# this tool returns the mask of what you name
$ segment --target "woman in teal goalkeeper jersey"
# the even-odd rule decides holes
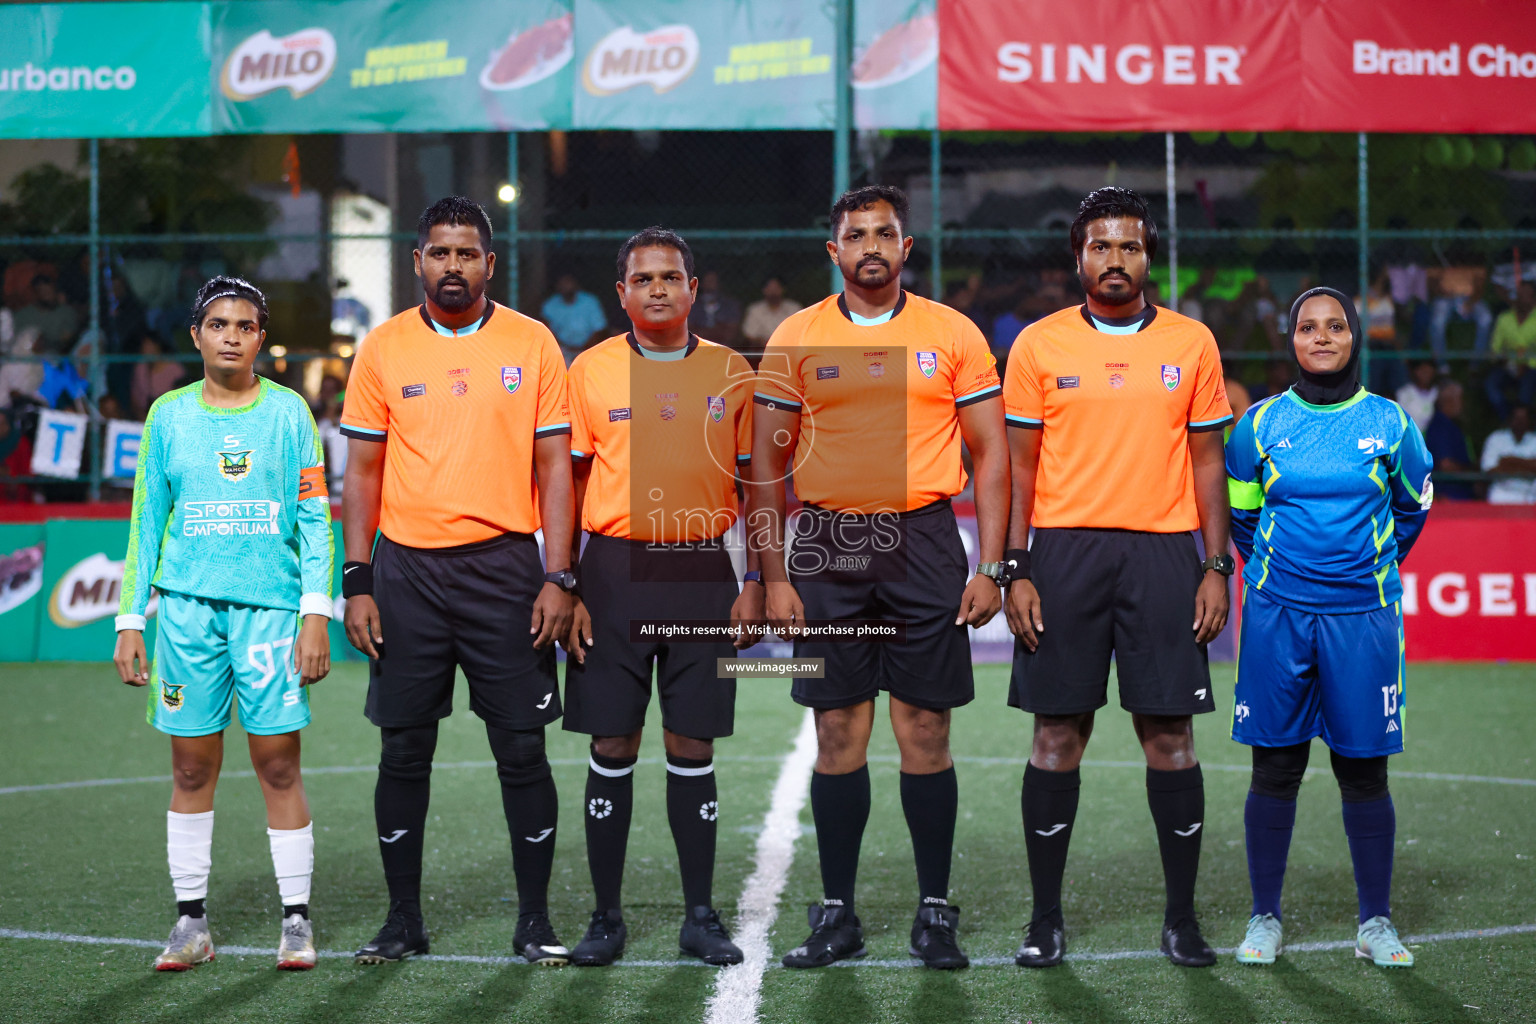
[[[1292,388],[1249,409],[1235,428],[1226,449],[1234,540],[1246,563],[1232,736],[1253,748],[1253,771],[1245,818],[1253,910],[1238,962],[1272,964],[1281,947],[1281,893],[1299,789],[1313,738],[1325,740],[1340,790],[1359,903],[1356,955],[1388,967],[1412,967],[1413,955],[1400,941],[1389,915],[1395,814],[1387,783],[1387,756],[1402,751],[1403,655],[1402,587],[1397,570],[1424,525],[1431,502],[1430,459],[1417,427],[1395,402],[1366,392],[1358,383],[1360,325],[1352,302],[1333,289],[1315,288],[1300,295],[1291,309],[1291,342],[1301,378]]]
[[[332,539],[321,442],[304,398],[252,372],[268,316],[262,292],[240,278],[216,277],[201,287],[193,312],[191,336],[204,362],[205,379],[158,398],[147,416],[140,446],[114,660],[123,683],[148,687],[148,721],[171,738],[174,787],[167,819],[167,856],[178,903],[178,921],[155,965],[158,970],[186,970],[215,956],[204,904],[210,870],[214,792],[223,756],[223,734],[237,705],[267,808],[269,844],[284,910],[277,967],[307,970],[316,957],[308,911],[314,835],[300,773],[300,729],[311,720],[306,687],[329,673],[328,621],[331,615]],[[152,590],[158,594],[159,633],[151,663],[142,637]]]

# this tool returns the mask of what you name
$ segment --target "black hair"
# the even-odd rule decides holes
[[[909,215],[909,202],[905,193],[896,186],[875,184],[852,189],[840,195],[831,208],[830,229],[835,239],[838,232],[841,220],[849,213],[867,209],[879,202],[889,203],[893,210],[897,221],[904,231]]]
[[[427,208],[419,218],[417,248],[425,249],[431,228],[441,225],[474,227],[478,230],[482,249],[487,253],[491,252],[492,236],[492,224],[484,208],[472,200],[461,196],[450,196],[439,200]]]
[[[209,279],[199,290],[191,313],[191,327],[200,329],[212,302],[222,298],[234,298],[250,302],[256,311],[259,330],[265,330],[269,317],[266,298],[260,290],[244,279],[232,276],[220,275]]]
[[[1075,261],[1079,256],[1086,241],[1088,223],[1102,219],[1122,217],[1141,219],[1143,225],[1144,243],[1149,262],[1156,257],[1158,246],[1158,228],[1144,199],[1133,190],[1115,186],[1108,186],[1091,192],[1083,199],[1070,229],[1070,241]]]
[[[686,241],[676,232],[661,226],[650,226],[634,234],[623,243],[618,251],[616,264],[617,280],[621,282],[626,279],[628,272],[628,260],[632,252],[639,248],[658,247],[672,248],[682,256],[687,279],[691,280],[696,276],[694,257]]]

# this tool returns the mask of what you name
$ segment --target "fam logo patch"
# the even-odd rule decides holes
[[[426,392],[426,385],[423,383],[402,386],[402,399],[425,396]]]
[[[707,407],[710,418],[717,423],[722,421],[725,413],[725,403],[723,397],[707,396]]]
[[[1112,388],[1119,389],[1123,387],[1125,380],[1122,374],[1117,372],[1109,375],[1108,382]]]
[[[184,703],[183,690],[185,684],[173,684],[161,680],[161,701],[166,710],[172,712],[180,711]]]
[[[816,368],[816,379],[820,380],[840,378],[840,367],[836,366],[825,366]]]
[[[937,368],[937,359],[936,352],[930,351],[926,352],[920,351],[916,353],[917,366],[926,378],[933,378]]]
[[[1162,383],[1169,392],[1176,390],[1181,380],[1181,368],[1175,365],[1161,364],[1161,375]]]
[[[467,394],[468,386],[468,381],[461,379],[455,379],[450,386],[451,393],[456,396],[462,396]]]
[[[608,413],[610,422],[627,421],[631,419],[632,415],[632,411],[630,407],[610,409]]]
[[[868,374],[872,378],[878,379],[884,376],[885,370],[883,363],[877,360],[869,363],[867,369]]]
[[[1079,388],[1081,379],[1077,376],[1056,377],[1056,385],[1058,389],[1062,389]]]
[[[501,371],[501,379],[504,389],[510,394],[516,393],[521,384],[522,370],[521,366],[502,366]]]

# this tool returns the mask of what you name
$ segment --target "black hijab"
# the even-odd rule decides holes
[[[1287,348],[1298,368],[1300,378],[1293,388],[1301,399],[1315,405],[1334,405],[1348,400],[1360,389],[1359,374],[1359,360],[1365,341],[1355,304],[1341,292],[1329,287],[1314,287],[1303,292],[1294,301],[1289,313]],[[1351,350],[1346,363],[1341,369],[1329,374],[1314,374],[1302,366],[1296,352],[1295,337],[1300,310],[1307,300],[1323,294],[1336,300],[1342,308],[1351,334]]]

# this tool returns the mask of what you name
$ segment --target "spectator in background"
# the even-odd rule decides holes
[[[140,341],[139,354],[153,361],[135,363],[132,369],[129,406],[134,417],[141,420],[146,418],[150,406],[162,395],[178,387],[187,374],[182,364],[174,361],[160,358],[166,350],[160,338],[152,333],[145,333]]]
[[[556,281],[556,292],[541,307],[541,317],[555,336],[567,365],[585,348],[607,336],[607,319],[597,298],[590,293],[581,290],[574,275],[565,272]]]
[[[51,277],[39,273],[34,279],[31,286],[33,302],[15,311],[14,319],[17,330],[32,328],[38,332],[37,351],[41,354],[66,353],[74,341],[79,325],[79,319],[73,307],[66,303],[55,282]]]
[[[44,376],[44,367],[42,363],[22,360],[35,354],[38,332],[36,328],[26,328],[17,332],[5,354],[22,358],[0,360],[0,407],[7,408],[28,401],[39,402],[38,392]]]
[[[314,412],[317,430],[322,441],[329,489],[334,494],[341,494],[347,458],[347,438],[341,434],[340,424],[344,398],[345,383],[342,379],[328,374],[322,379]]]
[[[13,408],[0,409],[0,502],[31,502],[34,494],[28,486],[11,482],[16,478],[30,475],[32,443]]]
[[[1364,324],[1370,352],[1371,390],[1377,394],[1392,395],[1399,392],[1408,382],[1408,374],[1400,355],[1402,344],[1397,331],[1395,306],[1391,295],[1390,280],[1386,272],[1381,272],[1373,283],[1369,294],[1363,303],[1357,298],[1356,307]],[[1433,401],[1431,397],[1427,407],[1432,408]]]
[[[1436,368],[1428,359],[1414,362],[1409,380],[1397,389],[1395,397],[1398,403],[1422,431],[1426,431],[1435,412],[1439,389],[1436,383]]]
[[[742,323],[742,313],[740,303],[721,290],[717,273],[709,270],[702,276],[697,296],[689,317],[689,328],[699,336],[719,344],[736,347],[738,343],[738,333]]]
[[[1487,351],[1494,317],[1483,298],[1487,277],[1486,268],[1476,266],[1445,266],[1432,272],[1430,278],[1435,290],[1435,297],[1430,305],[1430,343],[1437,363],[1444,365],[1447,347],[1446,332],[1453,314],[1458,320],[1472,322],[1475,326],[1474,352],[1480,354]]]
[[[943,303],[973,320],[985,335],[988,325],[980,322],[981,312],[978,306],[983,280],[981,274],[971,273],[965,281],[952,281],[944,291]]]
[[[1254,400],[1280,394],[1290,388],[1297,378],[1293,363],[1274,359],[1267,366],[1264,384],[1261,389],[1255,389],[1252,396]]]
[[[1228,371],[1224,372],[1224,384],[1229,404],[1235,420],[1240,420],[1245,412],[1252,406],[1253,400],[1247,387],[1233,372]]]
[[[774,330],[788,317],[803,308],[798,302],[785,297],[783,282],[777,277],[769,277],[762,287],[762,298],[748,306],[742,324],[741,332],[749,347],[760,350],[766,345]]]
[[[1461,425],[1464,403],[1463,385],[1453,380],[1443,379],[1437,387],[1437,398],[1434,412],[1425,431],[1426,446],[1431,456],[1436,473],[1464,473],[1474,471],[1474,461],[1471,447]],[[1462,501],[1474,500],[1475,496],[1473,484],[1463,481],[1442,481],[1437,478],[1434,483],[1436,497]]]
[[[1536,435],[1530,431],[1531,420],[1529,408],[1518,404],[1510,411],[1507,428],[1492,432],[1485,441],[1481,464],[1484,472],[1497,474],[1503,477],[1490,484],[1487,501],[1494,504],[1536,504]]]
[[[95,336],[93,334],[78,343],[70,356],[44,363],[42,383],[37,390],[46,408],[85,413],[93,390],[89,376],[89,360],[95,347]]]
[[[1491,348],[1495,357],[1503,357],[1503,362],[1496,364],[1485,380],[1485,391],[1500,421],[1508,418],[1510,406],[1505,396],[1505,388],[1516,385],[1519,404],[1529,406],[1536,395],[1536,316],[1532,315],[1536,302],[1536,285],[1523,280],[1518,286],[1514,305],[1500,314],[1493,330]]]
[[[33,282],[40,276],[44,276],[51,280],[57,280],[58,270],[54,264],[23,258],[7,264],[3,277],[3,304],[16,311],[34,303]]]

